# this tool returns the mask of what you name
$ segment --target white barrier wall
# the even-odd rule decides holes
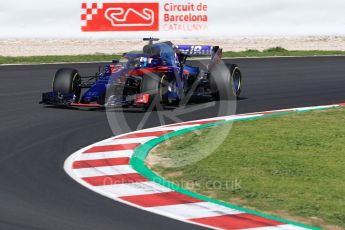
[[[122,0],[117,1],[111,0],[87,0],[83,1],[75,0],[41,0],[19,1],[15,0],[9,1],[1,0],[0,7],[0,38],[4,39],[9,38],[80,38],[84,39],[95,38],[137,38],[145,36],[156,36],[165,38],[190,37],[211,37],[216,38],[234,36],[290,36],[319,35],[345,35],[345,0],[260,0],[205,0],[175,1],[147,0],[143,1],[133,0],[128,1]],[[132,32],[81,32],[81,2],[96,2],[100,3],[111,2],[160,2],[160,31]],[[207,5],[207,10],[203,12],[196,12],[196,14],[203,14],[207,16],[207,22],[201,24],[206,27],[200,31],[186,29],[170,30],[165,26],[164,19],[163,4],[168,3],[179,4],[188,2],[196,5],[200,3]]]

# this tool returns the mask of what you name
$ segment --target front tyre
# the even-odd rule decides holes
[[[242,89],[242,74],[238,66],[236,65],[229,65],[228,68],[231,74],[231,88],[234,96],[237,98],[240,96]]]
[[[75,101],[78,102],[80,98],[81,92],[80,83],[81,85],[81,78],[79,73],[76,69],[68,68],[64,68],[57,70],[57,71],[54,77],[52,85],[54,93],[55,92],[59,92],[63,94],[70,94],[72,93],[76,96]]]
[[[148,101],[145,105],[145,109],[152,108],[152,109],[160,107],[164,108],[164,107],[168,102],[168,96],[167,98],[168,88],[169,76],[165,74],[148,73],[143,75],[141,85],[141,95],[146,95],[150,96]]]

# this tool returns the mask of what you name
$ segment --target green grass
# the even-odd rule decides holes
[[[26,64],[43,63],[66,62],[78,62],[101,61],[109,61],[113,59],[120,58],[121,56],[117,54],[111,54],[113,55],[105,54],[95,54],[91,55],[72,55],[50,56],[20,56],[16,57],[0,56],[0,64]],[[275,47],[263,51],[253,50],[249,50],[237,52],[224,52],[224,57],[255,57],[278,56],[312,56],[335,55],[345,55],[345,51],[290,51],[280,47]]]
[[[336,55],[345,55],[345,51],[320,51],[316,50],[306,51],[295,51],[287,50],[281,47],[273,47],[275,48],[270,48],[262,51],[254,50],[249,50],[237,52],[226,52],[224,53],[224,57],[257,57],[276,56],[315,56]]]
[[[318,111],[265,118],[256,120],[242,121],[218,127],[211,128],[174,138],[157,146],[148,157],[148,162],[154,171],[171,181],[194,191],[217,199],[247,207],[270,214],[316,226],[333,229],[337,226],[345,229],[345,108],[322,111]]]
[[[0,64],[26,64],[43,63],[70,62],[81,62],[102,61],[110,61],[113,59],[118,59],[122,56],[114,54],[113,55],[103,54],[95,54],[93,55],[72,55],[50,56],[42,56],[14,57],[0,56]]]

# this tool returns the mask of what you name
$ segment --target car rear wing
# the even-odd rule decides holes
[[[209,56],[213,57],[217,52],[217,51],[222,50],[218,47],[220,46],[202,45],[176,45],[176,48],[181,52],[189,56],[195,57],[198,56]]]
[[[220,63],[221,59],[223,55],[222,50],[223,49],[218,46],[202,45],[176,45],[176,48],[181,52],[186,55],[193,57],[207,56],[211,56],[211,60],[209,64],[208,65],[208,70],[211,70],[213,66],[219,63]]]

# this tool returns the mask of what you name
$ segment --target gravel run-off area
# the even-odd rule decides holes
[[[102,53],[103,54],[118,54],[134,50],[141,50],[145,42],[135,39],[131,40],[103,39],[88,40],[76,39],[27,39],[25,40],[15,39],[9,40],[0,40],[0,56],[26,56],[49,55],[67,55],[90,54]],[[250,49],[256,49],[261,51],[268,48],[279,46],[289,50],[334,50],[345,51],[345,37],[338,37],[334,36],[332,37],[239,37],[216,39],[184,39],[172,40],[173,44],[177,44],[204,45],[202,44],[217,45],[223,47],[225,51],[242,51]]]

